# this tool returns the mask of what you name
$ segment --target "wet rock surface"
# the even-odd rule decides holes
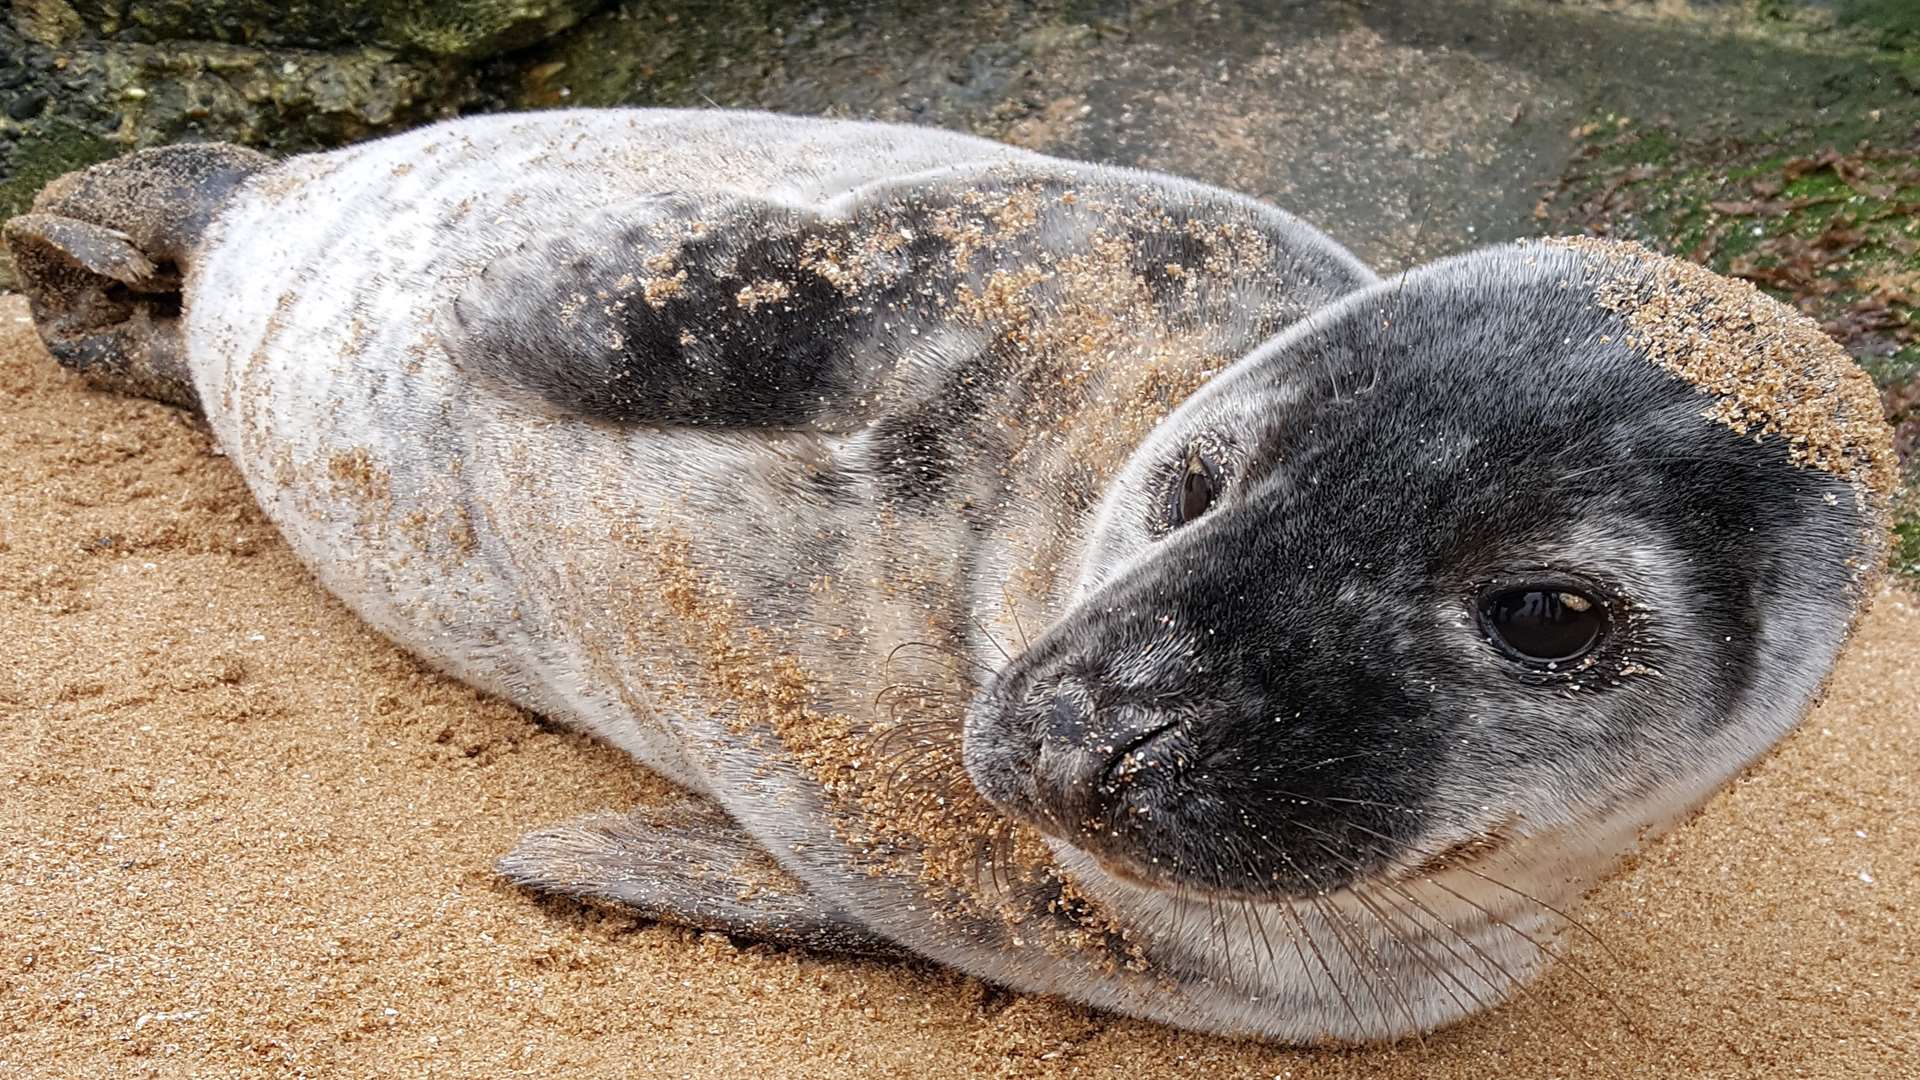
[[[628,3],[593,16],[496,80],[514,106],[641,104],[720,105],[875,118],[958,128],[1066,155],[1179,172],[1273,200],[1317,223],[1374,263],[1390,268],[1495,239],[1536,232],[1535,206],[1577,149],[1573,131],[1597,112],[1663,116],[1688,129],[1760,132],[1835,107],[1915,93],[1897,67],[1766,33],[1739,4],[1381,0],[1339,3],[1127,2],[933,4],[792,5],[760,0],[715,0],[709,4]]]
[[[791,4],[777,0],[470,0],[310,2],[306,0],[15,0],[0,31],[0,215],[15,213],[46,178],[128,148],[189,139],[226,139],[285,153],[321,148],[476,109],[578,105],[718,105],[884,119],[963,129],[1062,154],[1179,172],[1274,200],[1327,229],[1368,259],[1388,269],[1485,241],[1538,231],[1532,209],[1577,150],[1572,130],[1599,111],[1667,116],[1684,128],[1758,131],[1824,110],[1915,94],[1898,65],[1760,30],[1747,5],[1543,0],[1379,0],[1286,4],[1096,0]]]
[[[129,149],[189,140],[222,140],[287,153],[327,148],[475,109],[505,105],[487,90],[478,67],[551,38],[603,4],[600,0],[344,0],[335,4],[308,0],[128,0],[14,0],[0,24],[0,218],[18,213],[46,180]],[[11,275],[0,255],[0,288]]]
[[[132,0],[123,4],[76,0],[70,4],[74,20],[93,34],[115,40],[152,43],[162,41],[208,41],[240,45],[324,48],[371,46],[443,56],[489,55],[530,45],[572,25],[601,4],[600,0],[337,0]],[[60,6],[56,0],[37,0],[28,6],[47,8]]]
[[[328,147],[449,114],[448,103],[468,94],[471,78],[448,64],[407,62],[384,50],[271,50],[215,43],[181,45],[91,42],[67,47],[22,40],[9,26],[0,28],[0,138],[0,218],[22,211],[42,185],[60,174],[135,148],[181,141],[216,139],[276,150],[297,151]]]

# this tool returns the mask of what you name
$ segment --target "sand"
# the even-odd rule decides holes
[[[1883,591],[1844,659],[1829,698],[1781,749],[1595,893],[1580,916],[1604,944],[1569,936],[1564,963],[1519,1002],[1421,1041],[1352,1051],[1285,1050],[1176,1032],[1000,990],[924,965],[844,960],[748,945],[526,893],[497,882],[489,866],[525,830],[566,817],[663,798],[669,789],[618,754],[434,675],[365,628],[314,584],[255,509],[239,478],[182,412],[86,390],[39,351],[18,298],[0,298],[0,974],[0,1074],[10,1077],[549,1076],[1695,1077],[1904,1077],[1920,1053],[1920,793],[1920,598]]]

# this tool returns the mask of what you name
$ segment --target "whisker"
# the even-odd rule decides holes
[[[1253,900],[1249,898],[1242,902],[1247,910],[1249,924],[1261,941],[1270,966],[1278,968],[1278,961],[1272,943],[1265,926],[1265,919],[1255,909]]]
[[[1437,985],[1444,991],[1463,1014],[1474,1011],[1446,984],[1446,976],[1425,950],[1397,927],[1376,901],[1361,888],[1355,887],[1347,890],[1361,906],[1372,915],[1380,926],[1401,948],[1414,957]]]
[[[920,733],[958,733],[963,727],[963,718],[957,711],[951,715],[927,714],[912,714],[902,717],[898,716],[890,717],[884,722],[884,726],[877,725],[870,730],[876,733],[888,733],[905,730]]]
[[[1551,959],[1567,964],[1585,983],[1608,1002],[1633,1027],[1632,1018],[1613,997],[1590,978],[1581,966],[1565,959],[1505,920],[1430,877],[1421,879],[1426,883],[1442,889],[1475,909],[1490,921],[1519,936]],[[1514,992],[1532,993],[1532,988],[1504,965],[1480,948],[1473,940],[1452,927],[1448,927],[1458,940],[1483,961],[1499,972]],[[1392,839],[1357,823],[1349,822],[1352,827],[1390,844]],[[1340,838],[1305,823],[1294,823],[1303,829],[1337,842]],[[1349,858],[1336,850],[1328,849],[1330,854],[1356,872],[1362,869]],[[1366,848],[1384,859],[1390,859],[1388,851],[1370,843]],[[1442,926],[1446,924],[1423,903],[1422,908]],[[1489,986],[1499,992],[1483,973],[1478,973]],[[1292,859],[1283,853],[1283,858]]]
[[[990,668],[962,652],[928,642],[914,641],[906,641],[896,645],[889,650],[883,663],[883,672],[901,650],[912,648],[920,648],[941,657],[963,663],[991,677],[995,672]]]
[[[1570,915],[1506,883],[1482,874],[1463,864],[1457,864],[1454,868],[1459,869],[1511,893],[1557,916],[1567,923],[1580,929],[1595,940],[1616,962],[1622,962],[1609,946],[1592,931]],[[1396,843],[1392,838],[1355,821],[1347,821],[1350,827],[1374,837],[1386,845]],[[1384,857],[1388,854],[1386,849],[1374,846],[1374,852]],[[1543,948],[1543,952],[1557,960],[1562,959],[1556,954]],[[1478,908],[1490,918],[1494,917],[1483,908]],[[1313,828],[1302,823],[1296,823],[1305,828]],[[1321,800],[1308,799],[1317,802]]]
[[[925,781],[947,774],[951,761],[927,760],[931,755],[910,759],[891,770],[883,782],[883,791],[891,792],[921,788]],[[950,797],[952,792],[950,775],[944,794]]]
[[[1449,926],[1428,907],[1409,893],[1408,897],[1434,918],[1436,923],[1446,929],[1463,945],[1478,958],[1501,976],[1506,982],[1505,987],[1497,986],[1483,971],[1468,965],[1469,970],[1474,972],[1492,990],[1503,997],[1510,993],[1519,993],[1531,996],[1536,993],[1535,989],[1517,976],[1496,958],[1484,950],[1468,936],[1462,933],[1456,928]],[[1353,862],[1337,851],[1329,851],[1337,860],[1345,861],[1350,868],[1354,867]],[[1555,1021],[1567,1027],[1570,1035],[1574,1035],[1569,1025],[1565,1025],[1563,1020],[1555,1013]],[[1385,853],[1375,848],[1373,853],[1384,856]]]
[[[1421,926],[1416,916],[1408,912],[1399,899],[1391,895],[1384,898],[1385,902],[1401,914],[1426,937],[1448,953],[1455,963],[1477,977],[1497,996],[1492,1002],[1483,998],[1448,966],[1442,969],[1447,979],[1472,998],[1478,1008],[1483,1011],[1492,1008],[1505,993],[1503,988],[1493,983],[1491,979],[1457,950],[1448,940]],[[1437,927],[1456,938],[1464,937],[1459,930],[1416,901],[1416,905],[1427,913]],[[1386,888],[1401,897],[1406,896],[1389,883]]]
[[[1361,927],[1340,910],[1338,903],[1326,889],[1316,883],[1325,904],[1346,927],[1349,934],[1358,944],[1378,979],[1395,999],[1408,1022],[1411,1033],[1424,1045],[1422,1026],[1414,1011],[1403,987],[1392,977],[1378,949],[1374,948]]]
[[[1379,974],[1361,963],[1346,935],[1341,932],[1343,923],[1336,906],[1329,902],[1327,892],[1315,876],[1308,874],[1276,840],[1261,836],[1262,841],[1274,849],[1297,875],[1319,893],[1307,901],[1318,913],[1341,948],[1357,975],[1364,976],[1364,985],[1382,1013],[1391,1011],[1382,997],[1379,988]],[[1389,989],[1394,991],[1412,1028],[1418,1031],[1419,1023],[1389,977],[1386,981]],[[1367,954],[1369,959],[1378,960],[1377,953],[1366,946],[1364,935],[1360,935],[1361,951]],[[1352,924],[1345,924],[1347,931],[1358,934]]]
[[[1395,753],[1404,756],[1405,750],[1373,750],[1328,758],[1303,767],[1288,770],[1295,773],[1312,771],[1332,765],[1349,761],[1380,756],[1390,753]]]
[[[977,615],[970,614],[969,618],[980,631],[985,638],[1006,661],[1012,663],[1012,658],[986,625]]]
[[[1003,601],[1007,611],[1013,621],[1020,640],[1023,651],[1031,648],[1030,641],[1020,620],[1018,607],[1013,601],[1003,581],[1002,586]]]
[[[1587,1045],[1587,1036],[1547,1003],[1538,985],[1519,978],[1503,964],[1480,947],[1467,935],[1450,927],[1456,938],[1479,958],[1494,968],[1507,982],[1515,995],[1543,1002],[1542,1010],[1570,1040],[1583,1046]],[[1584,979],[1616,1012],[1620,1008],[1608,992]],[[1517,928],[1473,905],[1487,915],[1489,922],[1500,925],[1511,932],[1518,933]],[[1622,1013],[1631,1031],[1635,1029],[1630,1018]],[[1429,878],[1423,883],[1438,886],[1438,883]],[[1529,938],[1530,944],[1538,945]]]
[[[876,767],[886,766],[892,771],[897,772],[919,762],[927,761],[937,755],[952,758],[952,754],[942,754],[951,748],[951,743],[928,741],[912,742],[902,746],[891,743],[876,746],[873,751],[872,760]]]
[[[1533,937],[1494,913],[1433,877],[1425,877],[1423,881],[1475,909],[1492,922],[1520,938],[1547,957],[1563,965],[1614,1009],[1631,1028],[1638,1030],[1633,1017],[1616,998],[1591,977],[1582,966],[1557,953]]]
[[[1626,961],[1595,931],[1568,913],[1548,903],[1505,882],[1481,873],[1466,865],[1461,865],[1455,868],[1515,895],[1557,916],[1580,932],[1604,951],[1613,962],[1626,967]]]
[[[1230,986],[1241,985],[1234,971],[1233,952],[1227,937],[1227,928],[1219,897],[1210,893],[1208,898],[1211,951],[1220,957],[1226,970],[1226,981]]]
[[[1250,944],[1254,934],[1250,901],[1240,897],[1238,904],[1241,910],[1241,914],[1248,920],[1248,939]],[[1246,861],[1246,856],[1230,838],[1226,838],[1228,845],[1228,855],[1236,861]],[[1256,978],[1246,986],[1252,991],[1257,993],[1260,981]],[[1258,964],[1253,964],[1256,974],[1258,970]]]
[[[1304,794],[1281,789],[1274,789],[1274,793],[1281,796],[1331,808],[1334,805],[1350,805],[1374,807],[1398,813],[1417,814],[1415,810],[1400,804],[1388,803],[1365,799],[1330,796],[1309,796]]]
[[[1346,958],[1348,964],[1356,974],[1381,1014],[1391,1013],[1392,1008],[1383,995],[1378,974],[1356,954],[1353,943],[1348,935],[1352,928],[1336,917],[1337,913],[1331,910],[1324,890],[1314,883],[1317,894],[1306,901],[1318,914]],[[1363,942],[1361,951],[1366,952]]]
[[[951,684],[937,684],[926,682],[894,682],[886,685],[876,696],[876,704],[886,693],[895,693],[901,696],[929,700],[953,701],[958,699]]]
[[[1306,964],[1306,956],[1300,951],[1302,940],[1311,952],[1320,969],[1326,976],[1329,985],[1340,1000],[1353,1023],[1356,1031],[1364,1030],[1364,1026],[1348,993],[1343,989],[1321,950],[1294,904],[1290,902],[1283,902],[1279,906],[1292,923],[1297,935],[1294,939],[1295,948],[1304,968]]]
[[[1564,473],[1558,477],[1558,482],[1562,484],[1577,477],[1603,471],[1652,464],[1689,464],[1710,462],[1717,467],[1730,466],[1762,472],[1770,472],[1776,469],[1775,465],[1701,456],[1666,456],[1656,457],[1634,456],[1623,460],[1604,463]]]

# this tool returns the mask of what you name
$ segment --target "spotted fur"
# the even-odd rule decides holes
[[[1564,908],[1650,829],[1667,825],[1785,733],[1816,695],[1866,588],[1875,506],[1837,477],[1795,465],[1777,438],[1744,439],[1702,417],[1711,394],[1648,362],[1593,287],[1618,268],[1582,251],[1525,244],[1487,250],[1380,282],[1328,238],[1266,205],[1168,176],[1066,162],[944,132],[749,114],[616,110],[467,119],[250,174],[184,253],[184,342],[196,400],[263,507],[323,583],[373,625],[458,677],[621,746],[710,805],[543,830],[504,865],[516,881],[640,905],[648,913],[816,947],[912,952],[999,982],[1196,1029],[1295,1041],[1381,1039],[1450,1022],[1502,1001],[1544,966]],[[1601,651],[1567,670],[1526,670],[1492,648],[1471,615],[1479,589],[1549,570],[1595,583],[1614,628]],[[1199,448],[1219,462],[1223,494],[1199,520],[1173,528],[1167,487]],[[759,849],[778,862],[747,890],[734,877]],[[106,205],[62,213],[131,236]],[[42,222],[49,244],[94,233]]]

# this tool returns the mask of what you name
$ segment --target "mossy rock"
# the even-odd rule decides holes
[[[84,38],[56,48],[21,34],[19,26],[0,21],[0,221],[26,209],[39,189],[54,177],[132,149],[172,142],[202,140],[231,141],[286,153],[323,149],[455,114],[480,96],[473,75],[460,63],[427,57],[407,59],[383,49],[271,50],[214,43],[154,45]],[[0,290],[11,285],[12,270],[0,252]]]
[[[1920,5],[1911,0],[1840,0],[1837,9],[1838,19],[1843,26],[1850,26],[1870,34],[1885,48],[1913,51],[1920,51]]]
[[[274,51],[215,44],[174,46],[111,46],[87,59],[103,66],[109,91],[120,99],[132,147],[214,138],[287,153],[325,148],[455,114],[460,103],[472,96],[471,79],[458,67],[441,63],[404,61],[389,51],[374,48],[326,52]]]
[[[440,57],[478,57],[527,46],[571,26],[602,4],[602,0],[345,0],[283,0],[133,0],[121,3],[75,0],[70,5],[89,31],[106,38],[143,43],[201,41],[237,45],[332,49],[356,46],[376,46]],[[41,6],[65,5],[66,0],[29,0]]]
[[[415,49],[437,56],[478,57],[525,47],[567,29],[602,5],[598,0],[439,0],[435,2],[409,4],[387,0],[369,6],[384,8],[383,25],[386,40],[399,47]]]
[[[102,161],[119,153],[123,149],[112,141],[64,122],[54,121],[20,138],[13,150],[6,179],[0,182],[0,219],[25,211],[42,186],[63,174]]]
[[[204,41],[243,45],[327,48],[372,42],[381,29],[383,4],[357,0],[342,0],[334,3],[294,0],[275,3],[268,0],[112,0],[72,0],[89,30],[100,37],[133,42]]]

